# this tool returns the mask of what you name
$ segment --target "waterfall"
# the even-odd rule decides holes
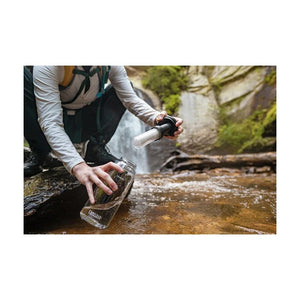
[[[150,129],[150,127],[144,123],[127,110],[126,110],[113,137],[107,145],[113,155],[125,158],[133,162],[137,165],[137,174],[146,174],[156,172],[158,172],[165,160],[170,157],[170,153],[175,150],[175,142],[164,138],[158,141],[152,143],[143,148],[137,149],[132,145],[133,138],[138,135]],[[134,88],[137,95],[152,107],[153,105],[151,98],[144,92],[138,88]]]
[[[132,141],[134,137],[146,131],[146,125],[140,120],[127,110],[126,110],[113,137],[107,145],[112,154],[118,157],[122,157],[133,162],[137,165],[137,174],[150,173],[147,155],[146,148],[137,149],[132,145]]]

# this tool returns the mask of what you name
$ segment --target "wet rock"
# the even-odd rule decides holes
[[[260,167],[255,167],[243,168],[245,173],[248,174],[259,174],[268,173],[266,174],[272,173],[274,172],[273,168],[270,166],[264,166]]]
[[[85,187],[80,184],[75,177],[69,174],[64,167],[60,167],[45,171],[29,178],[24,178],[24,231],[25,233],[46,223],[52,223],[57,221],[58,219],[73,215],[78,214],[88,198]]]
[[[255,167],[251,167],[249,168],[243,168],[245,169],[245,173],[250,174],[255,174],[256,172],[256,168]]]
[[[228,174],[233,175],[237,174],[237,175],[242,173],[243,171],[241,169],[233,168],[216,168],[214,169],[208,169],[207,172],[209,175],[217,175]]]
[[[236,155],[217,155],[213,156],[207,155],[177,156],[173,156],[168,159],[161,167],[161,171],[166,171],[173,170],[171,171],[192,170],[200,170],[222,168],[232,168],[255,167],[268,167],[275,172],[276,168],[276,152],[268,152],[266,153],[240,154]],[[255,169],[252,170],[255,172]]]
[[[268,173],[272,171],[271,167],[269,166],[263,166],[265,167],[256,168],[256,173]]]
[[[187,157],[188,155],[188,154],[178,149],[176,149],[170,153],[172,156],[182,156]]]

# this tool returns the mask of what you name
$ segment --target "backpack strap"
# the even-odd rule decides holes
[[[111,68],[110,66],[101,66],[103,67],[97,66],[97,67],[93,69],[88,71],[86,70],[80,70],[74,66],[64,66],[64,70],[65,72],[63,81],[61,82],[59,86],[59,90],[61,91],[68,87],[72,82],[74,78],[77,74],[84,76],[84,80],[83,80],[79,89],[75,96],[70,100],[63,103],[64,104],[69,104],[75,101],[79,95],[80,95],[84,88],[86,93],[90,87],[90,77],[91,77],[97,73],[98,73],[99,80],[100,84],[99,91],[96,96],[96,99],[100,98],[104,93],[104,87],[108,80],[109,72]]]
[[[100,67],[98,65],[97,67],[93,69],[88,71],[89,70],[84,70],[75,69],[73,70],[73,74],[79,74],[85,76],[85,78],[82,83],[76,96],[74,97],[77,98],[82,91],[85,86],[85,93],[89,90],[90,86],[90,77],[91,77],[97,73],[101,72],[100,71]]]
[[[102,76],[101,85],[101,89],[98,93],[96,97],[98,100],[104,93],[104,87],[108,80],[109,74],[111,67],[112,66],[106,66],[108,67],[102,66]],[[99,101],[96,114],[96,121],[97,131],[98,133],[101,132],[100,117],[100,113],[102,101]]]
[[[102,79],[100,80],[101,84],[100,90],[99,91],[96,96],[97,99],[101,97],[104,93],[104,87],[108,80],[109,74],[111,67],[112,66],[102,66]]]
[[[75,67],[72,71],[72,78],[69,83],[69,86],[73,80],[74,76],[77,74],[83,75],[84,76],[84,80],[83,80],[79,89],[74,97],[70,100],[63,103],[64,104],[69,104],[75,101],[79,95],[80,95],[84,88],[86,93],[90,87],[90,77],[91,77],[97,73],[99,73],[101,70],[99,66],[97,66],[97,67],[89,71],[81,70]]]

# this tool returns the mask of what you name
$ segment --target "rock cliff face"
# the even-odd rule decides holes
[[[256,110],[270,107],[276,98],[276,84],[275,80],[276,66],[190,66],[188,72],[190,82],[188,90],[181,94],[181,104],[178,115],[184,119],[184,132],[178,139],[182,150],[191,154],[202,153],[209,153],[214,151],[220,125],[220,116],[227,116],[231,121],[239,122],[251,115]],[[132,76],[134,84],[142,88],[137,75],[139,70],[138,68],[128,68],[129,76]],[[160,109],[158,105],[154,105],[158,109]]]
[[[198,67],[192,66],[189,71],[191,82],[189,91],[181,94],[182,104],[179,110],[179,115],[184,119],[185,131],[179,138],[182,149],[191,153],[208,153],[214,149],[214,145],[217,139],[221,111],[233,121],[239,122],[251,115],[256,109],[269,107],[276,98],[276,83],[269,80],[270,76],[276,71],[275,67],[267,66],[220,66]]]

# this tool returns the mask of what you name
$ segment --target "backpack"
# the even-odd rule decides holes
[[[60,84],[59,86],[59,90],[61,91],[68,87],[72,82],[74,78],[77,74],[83,75],[85,78],[82,83],[79,89],[74,98],[66,102],[64,102],[64,104],[68,104],[74,102],[81,93],[84,88],[86,92],[89,88],[90,84],[90,79],[88,79],[97,73],[99,78],[100,86],[99,91],[96,96],[97,99],[101,97],[103,95],[104,91],[104,87],[108,80],[109,72],[111,68],[110,66],[98,66],[95,68],[89,70],[89,71],[85,70],[81,70],[79,69],[75,66],[64,66],[64,76],[63,80]]]

